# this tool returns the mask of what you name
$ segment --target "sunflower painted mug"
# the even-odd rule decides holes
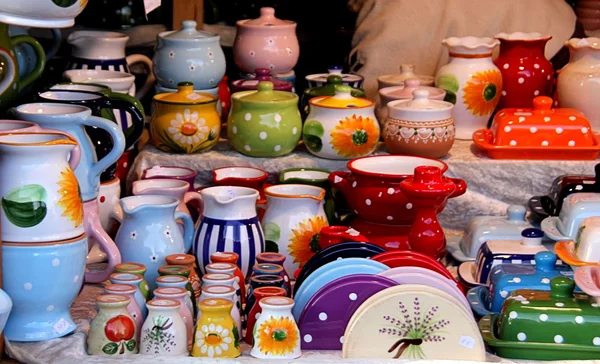
[[[375,117],[374,110],[375,103],[371,100],[352,96],[352,87],[344,85],[336,85],[334,96],[325,96],[312,98],[309,102],[310,110],[303,128],[303,140],[308,150],[318,157],[330,159],[351,159],[369,155],[376,149],[380,136],[380,127]]]

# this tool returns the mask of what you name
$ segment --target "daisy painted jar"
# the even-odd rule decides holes
[[[300,333],[291,311],[295,301],[286,297],[266,297],[259,301],[262,311],[254,326],[254,333],[253,338],[254,344],[250,353],[254,357],[261,359],[294,359],[301,356],[300,339]]]
[[[180,82],[177,87],[178,91],[174,93],[164,93],[155,95],[153,100],[154,112],[150,121],[150,130],[152,143],[160,150],[172,153],[185,154],[199,153],[210,149],[217,143],[220,131],[220,118],[216,108],[218,99],[215,95],[194,91],[194,84],[190,82]]]
[[[345,85],[338,85],[335,89],[335,96],[316,97],[309,100],[310,110],[303,128],[303,140],[308,150],[313,154],[319,157],[331,159],[350,159],[369,155],[376,149],[380,136],[380,127],[375,117],[374,110],[375,104],[372,100],[351,96],[352,88]]]
[[[488,120],[498,104],[502,91],[502,76],[499,69],[495,66],[492,60],[493,49],[499,44],[499,40],[492,38],[482,38],[469,36],[460,38],[454,37],[444,39],[442,43],[449,48],[449,63],[439,69],[436,75],[435,86],[446,90],[445,100],[455,104],[452,114],[455,121],[456,133],[456,139],[471,140],[473,132],[479,129],[486,128]]]
[[[233,303],[229,300],[218,298],[212,298],[199,301],[199,307],[202,314],[197,324],[195,334],[195,341],[193,347],[192,356],[197,357],[222,358],[235,358],[241,355],[238,332],[234,321],[230,313]]]

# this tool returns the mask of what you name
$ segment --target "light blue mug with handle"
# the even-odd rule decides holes
[[[125,137],[120,127],[111,121],[100,117],[92,116],[91,111],[88,107],[78,105],[55,103],[31,103],[21,105],[12,109],[12,114],[20,120],[30,121],[35,123],[43,128],[59,130],[71,135],[79,144],[81,151],[81,160],[75,171],[79,184],[83,202],[96,199],[99,191],[101,173],[118,160],[125,148]],[[113,148],[105,157],[98,161],[95,150],[89,137],[85,131],[85,126],[95,127],[105,130],[113,140]]]

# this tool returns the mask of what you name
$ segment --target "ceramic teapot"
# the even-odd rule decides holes
[[[164,87],[173,88],[179,83],[185,81],[192,82],[197,89],[211,89],[217,86],[225,74],[225,56],[219,42],[221,37],[215,33],[196,30],[197,23],[192,20],[186,20],[181,23],[182,29],[158,33],[156,50],[153,60],[153,68],[158,84]]]
[[[68,28],[73,26],[75,17],[83,11],[89,0],[33,0],[25,3],[17,1],[8,1],[0,3],[0,22],[9,24],[33,27],[46,28]]]

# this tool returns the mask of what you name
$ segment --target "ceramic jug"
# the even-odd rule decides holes
[[[180,303],[179,308],[179,315],[183,320],[186,328],[188,343],[188,349],[192,349],[191,348],[193,342],[194,322],[194,315],[192,311],[190,311],[186,304],[185,298],[188,297],[188,293],[186,289],[182,288],[170,287],[163,288],[157,288],[154,292],[156,299],[170,299],[176,301]]]
[[[180,204],[177,199],[164,196],[149,195],[147,196],[134,196],[122,198],[120,204],[123,214],[115,213],[115,217],[122,223],[115,238],[115,242],[119,249],[123,260],[137,262],[143,264],[147,267],[146,278],[151,290],[156,289],[156,279],[159,275],[157,270],[166,264],[166,256],[179,253],[184,253],[190,250],[194,231],[193,222],[189,215],[181,212],[176,212],[176,207]],[[184,225],[183,235],[175,222],[180,218]]]
[[[600,85],[598,81],[600,74],[598,70],[600,66],[600,38],[591,37],[589,38],[572,38],[564,44],[570,49],[570,60],[568,64],[560,70],[557,80],[557,90],[559,107],[566,108],[574,108],[584,113],[590,122],[592,129],[596,131],[600,130],[600,105],[595,96],[600,90]]]
[[[496,34],[495,38],[500,40],[500,52],[494,62],[501,72],[503,84],[498,109],[511,108],[533,108],[533,98],[539,96],[551,96],[554,83],[554,69],[551,62],[546,58],[544,53],[546,44],[553,37],[543,35],[539,33],[528,33],[516,32],[511,34],[503,33]]]
[[[229,300],[233,302],[236,294],[236,290],[232,287],[224,285],[213,285],[213,286],[202,287],[202,292],[198,301],[200,301],[211,298],[220,298]],[[238,337],[242,338],[242,323],[240,310],[236,307],[232,307],[230,313],[235,323],[238,330]],[[198,310],[196,321],[199,321],[202,314],[202,310]]]
[[[159,195],[172,197],[180,200],[176,210],[180,212],[185,213],[191,217],[187,204],[192,201],[196,201],[198,205],[202,205],[200,194],[194,191],[189,191],[189,183],[180,180],[160,179],[149,179],[145,180],[134,181],[132,185],[132,191],[133,195]],[[198,216],[200,211],[198,211],[194,216]]]
[[[189,355],[187,331],[184,322],[179,313],[180,302],[169,299],[150,300],[147,304],[149,314],[142,328],[140,347],[140,354],[153,355],[164,355],[173,356],[178,355],[185,356]]]
[[[121,296],[126,297],[130,300],[127,306],[127,311],[131,316],[133,318],[136,325],[136,335],[135,339],[139,342],[139,334],[141,330],[144,320],[141,309],[135,299],[135,294],[137,290],[136,286],[128,284],[107,284],[104,288],[105,294],[109,294]]]
[[[26,3],[15,1],[2,2],[0,5],[0,22],[10,24],[46,28],[68,28],[73,26],[75,17],[83,11],[89,0],[63,0],[59,1],[47,0],[33,0]]]
[[[0,25],[0,59],[3,66],[0,72],[2,79],[0,86],[0,110],[7,110],[20,92],[35,80],[40,77],[44,69],[46,59],[44,50],[40,44],[32,37],[27,35],[19,35],[10,37],[8,30],[8,25],[2,22]],[[15,47],[22,44],[27,44],[31,46],[35,53],[37,60],[35,66],[31,72],[22,78],[20,78],[20,69],[15,54]],[[0,11],[0,20],[1,18],[1,9]]]
[[[117,295],[101,295],[95,300],[98,307],[98,313],[93,320],[91,324],[87,340],[87,353],[90,355],[120,355],[137,354],[139,349],[138,345],[139,343],[136,339],[137,334],[134,320],[127,311],[127,306],[129,303],[129,298]]]
[[[291,310],[294,305],[294,300],[286,297],[267,297],[262,299],[257,303],[262,307],[262,312],[255,324],[253,339],[254,343],[250,354],[254,357],[261,359],[294,359],[301,356],[300,332],[292,314]]]
[[[267,199],[267,209],[262,221],[266,240],[277,244],[279,252],[287,256],[283,266],[287,272],[294,272],[305,264],[314,254],[320,250],[317,237],[322,227],[329,226],[324,210],[324,199],[326,191],[322,188],[314,186],[293,184],[266,187],[265,192]]]
[[[446,91],[445,101],[453,102],[454,106],[452,114],[455,121],[456,131],[456,139],[471,140],[474,130],[485,129],[491,115],[499,102],[503,84],[502,75],[492,60],[493,49],[499,44],[498,40],[491,38],[481,38],[469,36],[460,38],[454,37],[445,39],[442,43],[449,48],[449,64],[443,66],[437,71],[435,85]]]
[[[29,243],[55,241],[74,238],[84,233],[84,215],[79,186],[73,170],[77,168],[80,160],[80,150],[75,139],[62,132],[25,132],[18,134],[0,134],[0,195],[2,199],[2,208],[0,212],[2,228],[2,241],[9,242]],[[39,157],[44,155],[44,161]]]
[[[28,46],[25,44],[21,44],[14,47],[19,67],[19,76],[23,78],[34,70],[38,61],[36,52],[33,48]],[[59,29],[48,29],[52,35],[52,39],[51,46],[45,54],[45,59],[47,60],[53,57],[59,49],[62,39],[61,33]],[[23,35],[29,35],[29,27],[22,27],[11,25],[9,25],[8,31],[10,36]]]
[[[241,355],[238,331],[234,321],[230,314],[233,303],[229,300],[218,298],[211,298],[199,302],[199,307],[202,313],[196,327],[195,338],[192,352],[192,356],[197,357],[222,358],[235,358]]]
[[[148,72],[148,76],[143,87],[137,92],[133,93],[138,100],[143,98],[153,85],[155,78],[152,72],[152,61],[147,57],[140,54],[136,54],[125,56],[125,48],[130,36],[116,32],[94,31],[85,31],[79,30],[73,32],[68,36],[67,41],[72,47],[72,51],[68,69],[92,69],[117,71],[131,73],[129,66],[138,63],[142,63]]]
[[[120,128],[109,120],[91,115],[91,111],[88,107],[67,104],[45,103],[22,104],[13,109],[13,114],[20,119],[34,122],[45,128],[61,130],[73,136],[81,148],[81,162],[75,170],[83,201],[95,200],[98,194],[100,183],[100,174],[118,159],[125,149],[125,138]],[[102,159],[98,161],[91,141],[85,131],[85,126],[98,127],[108,132],[114,143],[112,151]]]
[[[200,224],[196,230],[195,239],[193,248],[199,268],[206,274],[205,266],[210,263],[210,255],[218,251],[234,251],[241,257],[237,264],[245,275],[249,276],[257,254],[264,251],[264,240],[263,231],[257,217],[255,204],[260,195],[256,190],[244,187],[224,186],[208,187],[200,191],[203,201],[203,214]],[[231,231],[232,236],[228,237],[227,231]]]

